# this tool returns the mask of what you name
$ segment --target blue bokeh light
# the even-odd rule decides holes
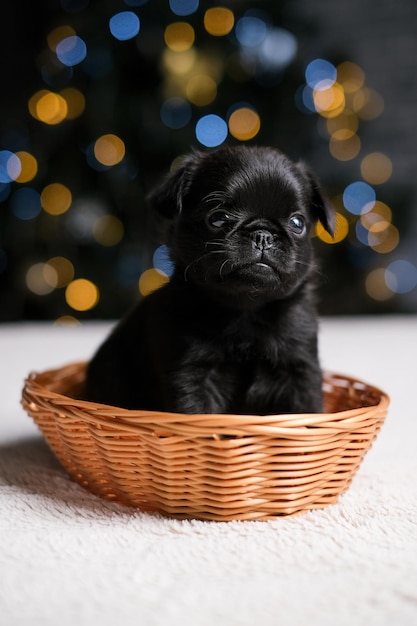
[[[356,238],[357,236],[358,241],[364,245],[368,246],[369,244],[369,231],[365,227],[359,219],[356,223],[355,228]]]
[[[11,197],[10,202],[10,209],[16,218],[27,221],[36,218],[41,212],[41,207],[40,194],[34,189],[30,187],[23,187],[23,188],[16,190]]]
[[[9,183],[16,179],[19,175],[21,171],[21,163],[18,157],[12,152],[8,150],[2,150],[0,153],[0,183]]]
[[[280,70],[285,67],[295,58],[298,47],[297,40],[291,32],[281,28],[270,28],[267,33],[260,46],[259,56],[258,60],[264,71],[273,71]]]
[[[352,183],[346,187],[343,193],[343,202],[346,209],[351,213],[355,215],[360,215],[369,212],[374,206],[376,199],[376,194],[374,189],[368,184],[361,181]]]
[[[310,62],[307,66],[305,73],[306,82],[309,87],[313,89],[320,90],[326,89],[333,85],[337,78],[337,70],[335,66],[327,60],[318,58]]]
[[[258,17],[252,16],[244,16],[238,20],[235,29],[235,34],[239,44],[245,47],[255,47],[260,45],[266,38],[268,29],[265,21]]]
[[[385,281],[388,288],[395,293],[401,294],[408,293],[417,287],[417,267],[409,261],[402,259],[394,261],[387,266],[385,273]]]
[[[135,37],[139,33],[140,27],[140,21],[138,16],[133,11],[123,11],[112,16],[109,21],[109,26],[111,34],[117,39],[121,41],[129,40]]]
[[[228,133],[228,127],[225,121],[220,117],[214,114],[208,114],[198,120],[195,131],[197,139],[201,144],[207,147],[216,147],[223,143],[227,137]]]
[[[190,15],[194,13],[198,10],[199,6],[199,0],[169,0],[169,5],[171,10],[175,15],[182,16]]]
[[[162,272],[169,277],[171,277],[174,271],[174,265],[169,255],[169,248],[165,245],[160,245],[155,251],[153,255],[153,264],[154,268]]]
[[[179,129],[184,127],[191,121],[192,111],[190,104],[185,99],[178,97],[173,97],[166,100],[161,107],[160,114],[162,122],[168,127],[172,129]]]
[[[87,57],[87,48],[83,39],[75,35],[72,35],[61,40],[56,47],[56,54],[60,62],[67,66],[74,66],[82,62]]]

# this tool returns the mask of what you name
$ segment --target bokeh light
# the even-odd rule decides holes
[[[191,121],[192,111],[190,104],[183,98],[177,97],[173,97],[167,99],[161,106],[160,114],[162,122],[169,128],[174,129],[179,129],[184,127]]]
[[[313,89],[313,99],[315,108],[318,113],[324,117],[336,117],[345,109],[345,97],[343,89],[339,83],[335,83],[329,87],[323,88],[320,83],[320,89]]]
[[[387,267],[385,273],[385,281],[388,288],[395,293],[402,294],[412,291],[417,287],[417,267],[409,261],[404,259],[400,259],[390,263]]]
[[[65,298],[68,305],[75,310],[80,311],[85,311],[90,310],[96,306],[99,300],[99,289],[94,283],[89,280],[83,278],[79,278],[70,282],[66,288],[65,294]]]
[[[22,169],[22,165],[20,160],[18,156],[14,153],[8,150],[0,150],[0,183],[7,183],[11,182],[15,180],[20,176]]]
[[[124,228],[121,220],[114,216],[110,215],[105,215],[98,217],[93,226],[93,235],[96,241],[102,246],[109,247],[116,245],[122,240],[124,233]]]
[[[361,162],[361,174],[364,180],[373,185],[385,183],[392,175],[392,163],[388,156],[379,152],[373,152],[364,157]]]
[[[328,233],[320,222],[317,223],[316,228],[316,234],[319,239],[325,243],[330,244],[336,244],[344,240],[347,236],[349,232],[349,223],[345,216],[340,213],[341,212],[336,212],[335,219],[335,231],[333,237]]]
[[[167,276],[171,277],[174,271],[174,265],[170,258],[168,246],[164,245],[160,245],[155,251],[153,255],[153,264],[154,268],[158,270]]]
[[[213,114],[208,114],[198,120],[195,131],[197,140],[203,145],[207,147],[215,147],[221,145],[226,140],[228,133],[228,127],[225,121],[220,116]]]
[[[217,95],[217,84],[210,76],[203,74],[198,74],[191,77],[186,84],[186,96],[191,103],[200,106],[205,106],[213,102]]]
[[[199,6],[199,0],[169,0],[169,4],[171,11],[175,14],[179,16],[184,16],[189,15],[194,13],[198,10]]]
[[[223,7],[214,7],[207,10],[204,15],[204,25],[207,32],[213,36],[224,36],[230,33],[234,25],[234,14],[230,9]]]
[[[97,139],[94,145],[94,155],[98,162],[107,167],[113,166],[121,162],[125,155],[125,144],[119,137],[113,134],[106,134]]]
[[[139,291],[142,296],[146,296],[158,289],[168,282],[169,282],[169,277],[158,269],[153,268],[144,271],[140,277],[138,285]]]
[[[59,43],[63,40],[69,37],[77,35],[75,31],[70,25],[63,25],[53,29],[47,36],[47,41],[49,49],[53,52],[56,52],[56,48]]]
[[[329,88],[333,86],[337,78],[337,71],[335,65],[324,59],[319,58],[310,62],[307,66],[305,72],[306,84],[312,89],[318,91],[329,90]]]
[[[361,142],[359,137],[354,133],[346,129],[340,129],[331,136],[329,142],[329,151],[334,158],[340,161],[349,161],[355,158],[359,154],[361,147]]]
[[[65,65],[71,67],[79,64],[87,57],[87,48],[83,39],[76,35],[72,35],[61,40],[56,46],[55,51],[59,61]]]
[[[15,178],[16,182],[21,183],[25,183],[30,181],[34,179],[38,172],[38,163],[35,157],[31,154],[25,151],[19,151],[15,153],[19,160],[21,165],[21,169],[20,174]]]
[[[75,272],[74,266],[72,262],[68,259],[64,257],[60,256],[56,256],[49,259],[46,265],[50,267],[55,271],[55,275],[54,282],[53,286],[57,288],[61,288],[65,287],[73,280]]]
[[[246,141],[254,138],[259,132],[261,125],[260,118],[257,112],[251,108],[243,106],[233,111],[229,118],[228,125],[230,134],[237,139],[241,141]]]
[[[51,183],[42,190],[41,197],[41,203],[44,210],[48,214],[56,216],[61,215],[69,209],[72,203],[72,194],[68,187],[60,183]]]
[[[372,89],[365,87],[355,93],[352,100],[352,108],[362,120],[372,120],[380,116],[384,109],[384,101],[382,97],[379,93]]]
[[[26,285],[31,292],[39,296],[47,295],[53,291],[57,283],[57,274],[55,269],[50,265],[46,263],[36,263],[29,268],[26,274]]]
[[[355,215],[360,215],[371,210],[375,204],[376,198],[375,190],[368,184],[361,181],[350,183],[343,192],[343,202],[346,209],[351,213]]]
[[[66,100],[60,95],[48,90],[41,90],[34,94],[29,101],[29,111],[34,118],[48,125],[55,125],[60,123],[65,120],[68,112],[68,106]]]
[[[138,16],[132,11],[123,11],[112,16],[109,21],[109,28],[112,35],[117,39],[121,41],[129,40],[137,36],[140,30],[140,21]]]
[[[239,19],[237,23],[236,22],[235,33],[236,37],[241,46],[248,47],[255,47],[260,45],[264,40],[267,34],[267,26],[264,20],[259,17],[251,15],[246,15]]]
[[[21,220],[26,221],[36,218],[41,212],[40,194],[34,189],[30,187],[23,187],[15,191],[11,197],[10,202],[10,209],[14,216]]]
[[[364,84],[365,80],[364,71],[356,64],[349,61],[341,62],[337,67],[337,80],[342,86],[346,94],[356,93]]]
[[[338,133],[349,131],[353,134],[357,132],[359,125],[359,121],[357,116],[354,112],[347,108],[345,108],[341,114],[335,117],[329,118],[326,121],[326,127],[329,135],[337,137],[340,136]]]
[[[78,118],[84,112],[86,103],[85,98],[81,91],[73,87],[69,87],[62,90],[59,95],[65,100],[67,107],[66,119],[70,119],[70,120]]]
[[[168,48],[175,52],[183,52],[192,47],[195,39],[195,33],[193,28],[189,23],[183,22],[176,22],[168,25],[165,30],[164,37],[165,42]]]
[[[365,286],[367,294],[374,300],[382,302],[388,300],[394,296],[393,291],[387,287],[385,279],[385,268],[376,268],[368,273],[365,280]]]
[[[183,76],[189,73],[196,65],[197,55],[195,49],[191,48],[183,52],[174,52],[168,48],[165,49],[162,57],[164,69],[170,74],[178,76]]]

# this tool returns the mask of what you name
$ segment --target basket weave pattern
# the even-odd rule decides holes
[[[323,386],[325,395],[326,413],[318,414],[259,416],[235,415],[186,415],[121,409],[76,399],[81,393],[85,376],[85,363],[75,363],[59,369],[31,375],[25,382],[22,400],[23,407],[39,426],[50,447],[73,479],[94,494],[128,505],[177,517],[226,521],[230,520],[269,519],[324,507],[334,502],[349,486],[365,454],[378,434],[386,415],[390,398],[382,391],[354,379],[330,373],[325,375]]]

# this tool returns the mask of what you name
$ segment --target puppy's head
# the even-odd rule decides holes
[[[289,297],[306,280],[312,269],[312,251],[309,232],[318,220],[331,235],[334,228],[334,211],[322,196],[314,176],[303,164],[294,163],[279,151],[271,148],[238,146],[202,153],[194,153],[186,157],[176,171],[170,174],[148,199],[158,212],[171,221],[169,246],[177,275],[225,298],[229,296],[263,302]]]

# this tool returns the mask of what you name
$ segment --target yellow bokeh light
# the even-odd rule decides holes
[[[125,144],[119,137],[113,134],[106,134],[97,139],[94,145],[94,154],[97,160],[102,164],[106,166],[113,166],[121,162],[125,155]]]
[[[383,112],[384,106],[384,101],[381,95],[374,90],[365,87],[355,93],[352,99],[352,108],[362,120],[371,120],[376,118]]]
[[[67,104],[64,98],[60,95],[47,90],[41,90],[33,95],[29,101],[29,111],[34,118],[48,125],[55,125],[60,123],[66,118],[68,110]]]
[[[99,291],[96,285],[87,279],[80,278],[72,281],[68,285],[65,292],[66,303],[72,308],[78,311],[86,311],[95,307],[99,300]]]
[[[183,52],[191,48],[195,39],[195,33],[193,27],[189,24],[185,22],[175,22],[167,26],[164,33],[164,39],[168,48],[175,52]]]
[[[58,256],[52,258],[48,260],[47,265],[53,268],[56,274],[56,281],[54,287],[61,288],[65,287],[73,280],[75,271],[72,263],[64,257]]]
[[[36,158],[31,154],[25,151],[18,151],[15,155],[19,158],[21,165],[21,169],[20,174],[15,178],[16,182],[21,183],[25,183],[31,181],[37,175],[38,169],[38,164]]]
[[[259,132],[261,124],[259,115],[252,109],[245,106],[234,111],[230,116],[228,124],[230,134],[240,141],[246,141],[255,137]]]
[[[168,276],[162,272],[153,268],[143,272],[139,279],[139,291],[141,295],[146,296],[158,289],[168,282],[169,282]]]
[[[326,122],[327,131],[331,136],[341,130],[348,130],[355,134],[358,129],[359,121],[355,113],[350,110],[345,108],[341,114],[335,117],[328,118]]]
[[[338,81],[342,86],[346,94],[347,93],[353,93],[359,90],[363,85],[365,80],[365,76],[364,72],[357,64],[347,61],[342,63],[337,66],[337,71]]]
[[[394,295],[392,291],[387,287],[385,279],[385,268],[378,268],[373,270],[367,275],[365,283],[366,293],[373,299],[379,301],[384,301],[389,299]]]
[[[70,190],[64,185],[60,183],[53,183],[46,186],[41,193],[41,204],[45,212],[51,215],[60,215],[66,212],[70,207],[72,203],[72,195]]]
[[[334,244],[338,243],[346,238],[349,232],[349,222],[341,213],[337,212],[335,218],[335,232],[333,237],[326,231],[320,222],[317,223],[316,228],[316,234],[319,239],[324,242],[328,244]]]
[[[93,226],[93,235],[96,241],[103,246],[110,247],[118,244],[124,236],[124,228],[122,222],[117,217],[110,215],[103,215],[96,220]]]
[[[234,24],[234,14],[230,9],[223,7],[214,7],[206,10],[204,17],[204,25],[207,32],[214,36],[224,36],[232,31]]]
[[[26,284],[30,291],[31,291],[37,295],[47,295],[53,291],[57,283],[57,274],[53,267],[45,263],[36,263],[29,268],[26,274]]]
[[[361,174],[364,180],[372,185],[385,183],[392,175],[392,163],[388,156],[382,153],[376,152],[368,154],[366,157],[364,157],[361,163]]]
[[[64,99],[67,105],[67,112],[66,119],[76,119],[84,112],[85,108],[85,98],[83,94],[76,88],[69,87],[64,89],[60,92],[60,96]]]
[[[193,48],[183,52],[174,52],[169,49],[165,49],[163,55],[163,63],[164,67],[169,73],[181,76],[189,73],[193,68],[197,59],[196,51]]]
[[[205,106],[213,102],[217,95],[217,86],[215,81],[210,76],[201,74],[193,75],[187,82],[186,87],[186,96],[190,102],[198,106]]]
[[[359,153],[361,148],[361,144],[360,139],[356,134],[352,134],[352,135],[344,139],[337,139],[334,135],[330,138],[329,145],[329,150],[332,156],[336,159],[340,161],[347,161],[351,160],[356,157]]]
[[[81,325],[81,323],[78,319],[73,316],[68,315],[64,315],[56,319],[53,323],[54,325],[73,326],[77,326]]]
[[[339,83],[335,82],[332,86],[326,89],[317,90],[313,90],[313,100],[316,111],[325,117],[333,117],[340,114],[343,110],[345,106],[345,97],[343,88]]]
[[[360,220],[364,227],[370,230],[375,228],[376,224],[383,223],[387,225],[391,223],[392,217],[392,212],[389,206],[382,202],[377,200],[371,210],[361,215]]]
[[[381,254],[386,254],[391,252],[398,246],[400,239],[399,232],[397,228],[390,223],[386,228],[378,232],[375,228],[369,231],[368,236],[368,242],[370,247],[375,251]]]
[[[76,34],[75,30],[71,26],[67,25],[63,25],[54,29],[48,34],[47,39],[48,46],[52,52],[55,52],[58,44],[64,39],[71,36],[75,36]]]

